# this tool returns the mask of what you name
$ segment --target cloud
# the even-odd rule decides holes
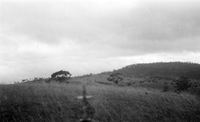
[[[49,3],[45,2],[22,2],[6,3],[3,5],[2,20],[4,25],[7,30],[8,27],[10,32],[21,34],[34,38],[40,41],[43,41],[48,43],[59,42],[61,39],[66,38],[77,40],[80,42],[88,39],[92,40],[96,39],[97,40],[102,38],[106,34],[106,30],[101,28],[101,21],[104,21],[106,25],[103,15],[105,13],[109,14],[108,15],[116,10],[117,12],[125,7],[122,7],[118,10],[116,6],[118,2],[114,2],[113,0],[109,0],[109,2],[94,2],[90,0],[84,2],[77,1],[73,2],[72,1],[62,2],[57,2],[53,1]],[[111,3],[111,5],[107,5],[106,3]],[[122,5],[124,4],[119,4]]]
[[[178,42],[183,42],[182,47],[185,47],[186,38],[192,43],[197,43],[198,38],[200,31],[200,16],[199,18],[200,5],[195,2],[184,2],[180,4],[180,2],[163,2],[155,1],[151,2],[143,1],[142,2],[136,1],[132,2],[130,1],[126,2],[109,0],[110,1],[95,2],[88,0],[84,2],[77,1],[73,2],[69,0],[68,2],[61,1],[57,2],[53,1],[47,3],[43,1],[41,2],[4,2],[2,9],[2,20],[3,32],[6,33],[20,34],[26,36],[35,40],[50,44],[60,44],[60,42],[65,41],[72,40],[77,43],[85,43],[97,45],[102,45],[103,48],[109,45],[109,48],[120,48],[121,45],[129,51],[132,50],[133,54],[137,52],[148,53],[152,47],[152,52],[157,51],[161,51],[160,49],[165,49],[167,42],[169,46],[166,49],[166,51],[175,50],[180,51],[185,48],[174,49]],[[196,49],[186,48],[188,50],[195,51]],[[143,48],[148,48],[147,52]]]
[[[0,72],[0,77],[7,80],[25,78],[39,76],[50,76],[51,73],[57,70],[64,69],[69,70],[76,75],[93,72],[98,72],[115,69],[133,63],[153,61],[164,61],[177,60],[188,61],[190,59],[195,62],[199,62],[200,44],[199,40],[200,28],[200,5],[198,1],[177,0],[175,1],[164,0],[160,1],[156,0],[150,2],[146,0],[102,0],[98,1],[90,0],[60,0],[31,0],[1,0],[0,5],[0,57],[4,57],[0,59],[0,68],[4,70]],[[8,74],[12,74],[13,78],[8,77]]]

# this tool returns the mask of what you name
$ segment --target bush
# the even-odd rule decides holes
[[[177,91],[187,91],[188,88],[192,86],[191,85],[189,82],[189,79],[186,77],[183,76],[181,77],[177,80],[175,81],[176,85],[175,83],[176,87],[175,85]]]
[[[120,82],[122,82],[123,79],[121,75],[123,74],[120,73],[113,73],[115,74],[111,74],[107,79],[109,81],[113,82],[118,86]]]
[[[166,83],[163,88],[163,92],[165,92],[169,91],[169,87]]]

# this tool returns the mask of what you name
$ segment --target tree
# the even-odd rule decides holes
[[[57,72],[56,72],[51,75],[51,79],[52,78],[61,82],[62,82],[67,79],[67,80],[70,79],[71,75],[69,71],[65,71],[61,70]]]
[[[183,76],[181,77],[175,81],[176,85],[177,86],[175,86],[177,91],[184,91],[188,89],[190,86],[191,88],[191,84],[189,83],[189,79],[186,77]]]
[[[115,74],[111,74],[107,79],[108,81],[112,81],[113,82],[118,86],[119,82],[120,82],[124,79],[120,76],[123,74],[119,73],[113,73]]]

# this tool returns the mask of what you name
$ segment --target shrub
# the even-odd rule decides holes
[[[138,83],[144,83],[146,81],[141,81]]]
[[[186,77],[183,76],[181,77],[174,82],[176,83],[175,86],[177,91],[186,91],[190,86],[191,88],[191,84],[189,83],[189,79]]]
[[[113,73],[115,74],[111,74],[107,79],[109,81],[111,81],[114,82],[118,87],[119,83],[124,79],[120,76],[123,74],[119,73]]]
[[[163,92],[165,92],[169,91],[169,87],[166,83],[163,88]]]

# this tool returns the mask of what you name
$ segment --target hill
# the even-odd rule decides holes
[[[4,122],[13,121],[19,121],[24,122],[28,121],[37,122],[74,122],[80,120],[84,115],[85,108],[82,103],[83,102],[76,98],[82,94],[82,83],[85,82],[87,89],[87,94],[94,96],[93,99],[88,100],[88,102],[94,110],[94,114],[93,118],[95,122],[134,122],[132,121],[140,122],[144,121],[145,122],[180,122],[184,122],[188,121],[197,122],[200,118],[200,108],[199,95],[200,93],[199,86],[189,88],[192,90],[198,90],[194,95],[192,91],[177,93],[170,89],[174,86],[166,80],[156,80],[157,82],[150,82],[144,78],[147,77],[177,77],[182,75],[186,75],[191,78],[199,78],[199,64],[174,62],[173,62],[161,63],[139,64],[131,65],[112,72],[106,72],[99,74],[92,74],[71,78],[67,83],[63,82],[51,81],[49,79],[39,78],[35,78],[31,83],[30,81],[18,84],[0,85],[0,121]],[[121,72],[124,76],[123,82],[118,88],[107,80],[110,74],[116,72]],[[167,83],[169,91],[160,90]],[[135,78],[140,77],[142,78]]]
[[[200,64],[195,63],[181,62],[160,62],[158,63],[153,63],[139,64],[135,64],[127,66],[117,70],[113,71],[114,73],[116,72],[121,73],[126,77],[136,77],[141,78],[148,77],[160,79],[173,79],[181,76],[185,76],[191,79],[200,79]]]

